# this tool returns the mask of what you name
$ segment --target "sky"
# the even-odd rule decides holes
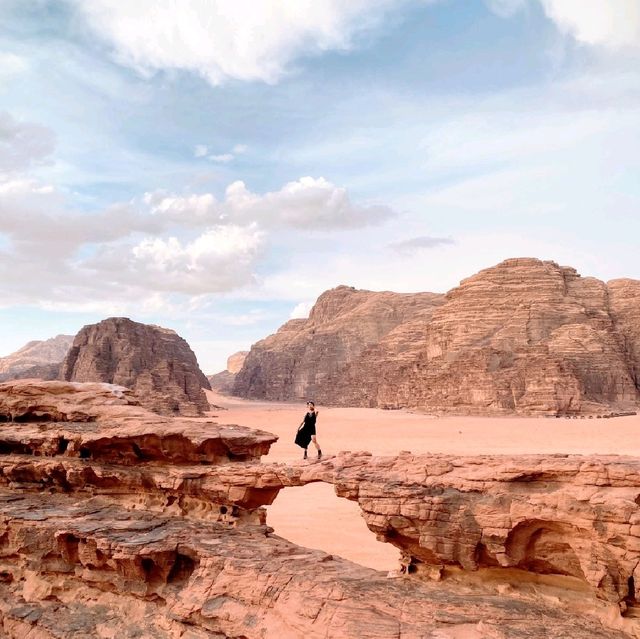
[[[150,0],[0,0],[0,356],[15,351],[29,340],[76,333],[82,326],[114,315],[173,328],[189,342],[206,374],[224,369],[227,356],[263,338],[291,317],[304,317],[319,294],[341,284],[373,290],[445,292],[467,276],[510,257],[536,257],[575,267],[583,276],[640,278],[640,0]]]

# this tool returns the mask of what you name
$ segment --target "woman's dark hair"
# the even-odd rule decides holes
[[[309,404],[315,407],[315,402],[310,400],[307,403],[308,406]]]

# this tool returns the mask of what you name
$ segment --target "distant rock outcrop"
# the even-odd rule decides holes
[[[309,397],[328,404],[397,408],[417,407],[435,411],[466,413],[579,414],[635,409],[640,399],[640,281],[616,280],[606,283],[591,277],[582,278],[574,269],[534,258],[511,259],[468,278],[444,296],[421,293],[413,295],[368,292],[342,287],[322,294],[307,320],[293,320],[284,325],[277,333],[254,345],[235,381],[234,395],[281,400]]]
[[[223,394],[228,394],[232,393],[236,375],[241,370],[249,351],[240,351],[230,356],[227,360],[227,367],[225,370],[213,375],[206,377],[210,383],[212,390],[219,392]]]
[[[104,382],[124,386],[133,390],[143,405],[159,413],[170,414],[197,415],[210,408],[202,388],[210,388],[208,380],[199,368],[195,355],[185,340],[169,329],[135,322],[127,318],[110,318],[93,325],[86,326],[78,333],[62,365],[60,375],[62,380],[84,382]]]
[[[373,347],[398,326],[418,319],[425,324],[445,297],[434,293],[406,294],[364,291],[343,285],[321,294],[307,319],[293,319],[284,324],[277,332],[253,346],[236,378],[233,393],[240,396],[273,400],[282,400],[308,398],[327,403],[352,403],[344,397],[337,398],[332,383],[369,348]],[[359,389],[339,389],[340,393],[355,390],[358,396],[369,375],[376,376],[379,371],[361,371],[361,377],[358,383]],[[353,402],[358,405],[370,403],[361,397]]]
[[[5,357],[0,358],[0,381],[30,377],[45,379],[55,379],[58,374],[60,365],[65,357],[75,337],[68,335],[59,335],[51,339],[31,341],[17,351]]]

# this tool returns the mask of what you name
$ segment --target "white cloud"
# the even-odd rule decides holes
[[[552,19],[562,32],[572,35],[577,41],[592,45],[602,45],[613,48],[634,47],[640,47],[640,2],[636,0],[540,0],[547,16]]]
[[[528,0],[485,0],[485,2],[492,12],[501,17],[509,17],[526,7]]]
[[[590,45],[598,45],[614,49],[633,47],[640,48],[640,2],[636,0],[538,0],[547,16],[561,32],[572,37],[579,42]],[[502,17],[510,17],[519,11],[526,8],[531,0],[485,0],[488,7],[496,14]]]
[[[250,0],[183,0],[179,3],[169,0],[138,0],[131,2],[116,0],[72,0],[94,30],[112,45],[119,61],[144,73],[171,69],[195,72],[216,86],[228,79],[274,83],[286,72],[293,60],[300,56],[331,50],[344,50],[350,48],[357,33],[370,29],[379,23],[386,11],[402,3],[397,0],[296,0],[273,0],[269,2]]]
[[[29,67],[27,60],[13,53],[0,51],[0,81],[6,80],[27,70]]]
[[[199,144],[195,146],[194,151],[194,157],[198,158],[201,157],[205,157],[208,153],[208,149],[207,145]]]
[[[289,319],[296,319],[300,318],[304,319],[308,318],[315,301],[304,301],[299,303],[294,307],[289,316]]]
[[[387,245],[390,248],[402,255],[410,255],[418,251],[425,249],[430,249],[442,246],[449,246],[455,244],[453,239],[444,237],[422,236],[412,238],[391,243]]]
[[[235,156],[230,153],[226,153],[222,154],[214,155],[209,155],[208,158],[209,160],[220,163],[227,163],[233,160]]]
[[[151,208],[151,212],[158,217],[187,224],[233,223],[243,225],[257,223],[263,228],[287,228],[333,230],[356,228],[377,224],[394,216],[394,212],[388,207],[380,205],[359,205],[352,203],[346,189],[335,185],[323,178],[303,177],[296,181],[287,183],[278,191],[256,194],[249,191],[243,181],[236,181],[227,187],[224,200],[220,202],[211,194],[181,196],[171,195],[161,191],[145,194],[144,200]]]
[[[142,289],[194,295],[225,291],[244,286],[254,281],[253,271],[261,250],[264,236],[256,227],[241,227],[229,225],[211,228],[191,242],[184,243],[175,237],[163,238],[146,238],[134,246],[118,246],[103,249],[94,257],[78,264],[82,267],[91,269],[103,278],[115,277],[119,282],[133,282]]]
[[[34,165],[43,163],[54,150],[55,140],[53,133],[47,128],[34,123],[18,121],[6,112],[0,110],[0,173],[23,171]]]
[[[242,181],[233,182],[226,190],[224,207],[224,214],[237,223],[256,222],[267,227],[283,227],[324,230],[357,228],[380,223],[394,216],[394,212],[388,207],[380,205],[356,205],[352,203],[345,188],[337,187],[323,178],[304,177],[294,182],[289,182],[279,191],[258,195],[250,192]]]
[[[232,152],[237,155],[243,154],[248,150],[248,146],[244,144],[237,144],[233,147]]]

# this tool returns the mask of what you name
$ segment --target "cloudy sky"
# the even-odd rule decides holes
[[[445,291],[475,271],[513,256],[534,256],[574,266],[584,275],[640,278],[640,0],[162,0],[0,0],[0,356],[31,340],[75,332],[83,325],[115,314],[174,328],[192,344],[206,373],[222,369],[227,355],[265,336],[290,317],[303,316],[319,293],[342,283],[375,290]]]

